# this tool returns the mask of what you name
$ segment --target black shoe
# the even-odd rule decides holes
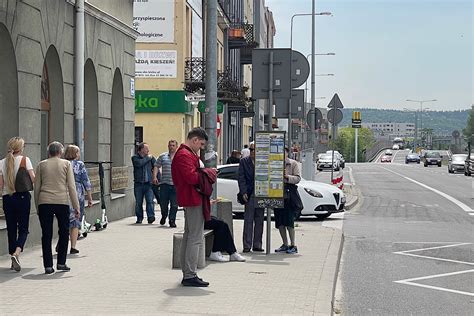
[[[51,267],[47,267],[46,269],[45,267],[45,274],[52,274],[56,271]]]
[[[80,251],[74,248],[71,248],[70,253],[71,254],[78,254],[79,252]]]
[[[134,223],[137,224],[142,224],[142,220],[138,220]]]
[[[57,264],[57,269],[58,271],[62,271],[67,272],[71,270],[72,269],[65,264],[64,265],[58,264]]]
[[[195,277],[188,279],[183,279],[181,283],[183,286],[194,287],[205,287],[209,286],[209,282],[206,282],[196,276],[197,277]]]
[[[244,248],[243,251],[244,253],[248,253],[252,250],[249,248]]]
[[[162,217],[160,221],[160,225],[165,225],[166,221],[166,217]]]
[[[178,226],[176,225],[174,219],[172,222],[170,219],[169,224],[170,228],[175,228]]]
[[[264,249],[260,248],[253,248],[253,250],[252,248],[253,252],[264,252]]]
[[[148,224],[152,224],[155,220],[155,217],[150,217],[152,218],[148,218],[147,222],[148,220]]]

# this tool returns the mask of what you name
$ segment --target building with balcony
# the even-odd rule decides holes
[[[30,157],[35,167],[41,159],[47,158],[46,147],[52,141],[59,141],[64,144],[73,144],[79,137],[74,129],[76,114],[74,95],[76,87],[74,64],[76,56],[74,41],[76,31],[75,0],[48,0],[38,1],[0,0],[0,156],[4,157],[6,153],[6,143],[12,136],[19,136],[25,139],[25,154]],[[133,15],[133,0],[87,0],[85,4],[85,14],[84,89],[84,150],[81,158],[86,161],[113,161],[112,165],[105,165],[105,197],[108,208],[108,218],[112,220],[133,215],[134,198],[132,188],[130,155],[133,151],[134,99],[132,95],[133,79],[135,73],[134,62],[136,32],[132,29]],[[40,230],[36,210],[31,210],[29,246],[40,242],[39,236]],[[4,228],[0,200],[0,245],[6,245],[6,232]],[[100,217],[100,207],[97,202],[88,212],[88,221]],[[98,180],[97,167],[88,165],[96,193]],[[0,247],[0,254],[6,253],[6,247]]]

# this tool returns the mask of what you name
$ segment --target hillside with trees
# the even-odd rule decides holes
[[[450,135],[455,130],[462,131],[466,128],[471,109],[465,109],[467,110],[447,111],[423,111],[423,128],[432,128],[434,135]],[[365,108],[342,108],[343,115],[343,119],[339,126],[344,127],[350,125],[353,111],[361,111],[362,122],[379,123],[385,122],[402,123],[414,123],[415,119],[415,113],[401,110],[371,109]]]

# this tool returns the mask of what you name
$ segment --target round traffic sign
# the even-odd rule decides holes
[[[336,125],[340,123],[341,122],[343,118],[343,114],[341,110],[339,109],[330,109],[327,114],[327,118],[329,122]]]

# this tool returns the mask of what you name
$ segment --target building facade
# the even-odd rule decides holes
[[[405,137],[413,137],[415,134],[415,123],[399,123],[387,122],[377,123],[363,122],[361,127],[368,128],[373,131],[375,136],[382,136]]]
[[[26,140],[25,153],[31,158],[33,165],[47,157],[46,150],[48,143],[55,140],[67,144],[73,144],[78,137],[75,133],[74,123],[76,114],[74,96],[76,85],[74,77],[75,40],[75,0],[46,0],[40,1],[0,0],[0,123],[0,150],[2,158],[6,152],[6,143],[10,137],[21,136]],[[136,32],[132,28],[133,0],[90,0],[85,2],[85,15],[84,92],[84,151],[81,158],[86,161],[113,161],[112,165],[105,165],[105,195],[108,208],[108,217],[112,220],[132,215],[134,202],[132,189],[130,155],[133,151],[134,101],[132,94]],[[39,242],[39,224],[36,216],[31,216],[29,245]],[[89,222],[98,217],[101,211],[98,204],[88,211]],[[98,192],[96,166],[90,165],[91,177],[94,182],[94,191]],[[0,222],[0,240],[6,238],[6,232]],[[0,247],[0,253],[6,253],[6,248]],[[31,214],[37,214],[33,209]]]

